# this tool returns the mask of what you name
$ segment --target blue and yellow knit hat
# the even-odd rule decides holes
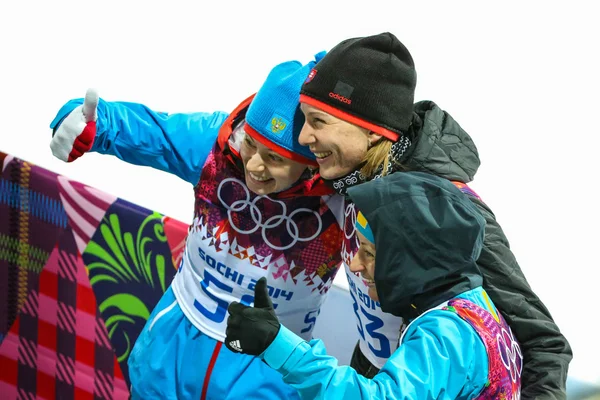
[[[273,68],[262,86],[255,96],[246,114],[246,124],[245,131],[254,139],[285,157],[306,164],[316,166],[315,156],[308,147],[298,144],[298,137],[305,120],[304,116],[299,107],[300,90],[314,66],[325,55],[325,51],[315,54],[315,60],[303,66],[299,61],[290,61],[282,63]]]
[[[368,222],[362,213],[362,212],[358,211],[356,222],[355,224],[358,232],[359,232],[369,241],[375,245],[375,241],[373,233],[368,223]]]

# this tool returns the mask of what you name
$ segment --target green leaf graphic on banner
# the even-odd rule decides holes
[[[121,220],[119,214],[109,212],[104,217],[93,238],[88,244],[83,254],[90,277],[91,286],[102,285],[102,292],[108,296],[99,304],[99,309],[103,316],[112,343],[119,343],[115,349],[119,362],[126,360],[130,353],[135,339],[139,333],[139,323],[147,320],[155,303],[145,304],[140,296],[146,299],[148,291],[164,293],[169,283],[167,279],[167,271],[174,268],[167,264],[164,252],[168,247],[161,214],[154,212],[142,219],[142,215],[134,224],[129,219]],[[132,289],[136,294],[129,293]],[[170,258],[170,253],[165,255]]]
[[[136,297],[127,293],[120,293],[122,294],[117,294],[110,297],[104,301],[99,305],[99,309],[102,313],[109,307],[116,307],[121,311],[121,315],[126,314],[143,318],[144,320],[148,319],[150,313],[144,303]]]

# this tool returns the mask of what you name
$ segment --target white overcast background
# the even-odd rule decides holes
[[[176,177],[148,168],[132,166],[108,156],[89,154],[69,165],[53,158],[48,145],[51,135],[48,125],[64,102],[84,95],[87,87],[96,87],[103,99],[141,102],[156,110],[174,112],[230,110],[259,88],[271,67],[284,60],[297,59],[306,62],[319,50],[327,50],[345,38],[391,31],[411,50],[418,73],[416,100],[432,100],[451,114],[474,139],[483,162],[472,186],[494,210],[533,289],[544,301],[576,353],[569,372],[572,378],[600,385],[598,312],[600,227],[598,188],[599,103],[598,12],[594,2],[524,2],[440,1],[416,2],[388,1],[195,1],[51,1],[2,2],[0,15],[0,150],[178,219],[190,223],[193,209],[192,186]],[[343,273],[336,280],[344,285]]]

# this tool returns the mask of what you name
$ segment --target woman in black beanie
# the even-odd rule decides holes
[[[472,181],[480,163],[477,148],[469,136],[450,115],[429,100],[413,104],[416,74],[412,57],[404,45],[391,32],[377,35],[345,40],[332,49],[312,70],[302,88],[299,102],[307,120],[298,140],[316,155],[321,174],[339,194],[345,195],[349,187],[392,173],[410,170],[428,172],[449,180],[470,197],[486,220],[484,247],[477,262],[484,276],[484,287],[507,320],[522,347],[525,364],[522,377],[522,399],[566,399],[566,379],[572,352],[568,342],[554,322],[548,310],[530,287],[511,250],[508,241],[490,208],[466,184]],[[378,303],[374,302],[375,306],[370,308],[355,303],[355,312],[361,337],[352,357],[352,366],[365,376],[374,376],[397,346],[403,319],[382,312]],[[347,232],[343,250],[346,272],[351,285],[356,285],[364,294],[368,291],[365,282],[349,270],[350,262],[358,247],[355,235]],[[354,205],[349,202],[346,211],[346,227],[352,231],[356,216]]]

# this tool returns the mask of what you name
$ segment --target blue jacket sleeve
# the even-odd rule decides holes
[[[197,183],[204,163],[217,138],[219,129],[229,114],[223,112],[179,114],[171,114],[156,112],[141,104],[122,102],[107,102],[100,99],[98,105],[97,133],[91,150],[99,153],[113,155],[129,163],[156,168],[176,175],[193,184]],[[83,98],[70,101],[61,108],[49,127],[55,130],[69,113],[83,102]]]
[[[444,311],[432,311],[418,320],[409,327],[402,343],[375,377],[370,380],[360,375],[349,366],[338,366],[336,358],[327,355],[322,341],[316,340],[307,343],[283,326],[274,341],[261,356],[266,363],[282,373],[284,381],[297,389],[303,399],[453,399],[459,397],[472,398],[486,386],[488,371],[488,358],[483,342],[472,328],[455,314]]]

